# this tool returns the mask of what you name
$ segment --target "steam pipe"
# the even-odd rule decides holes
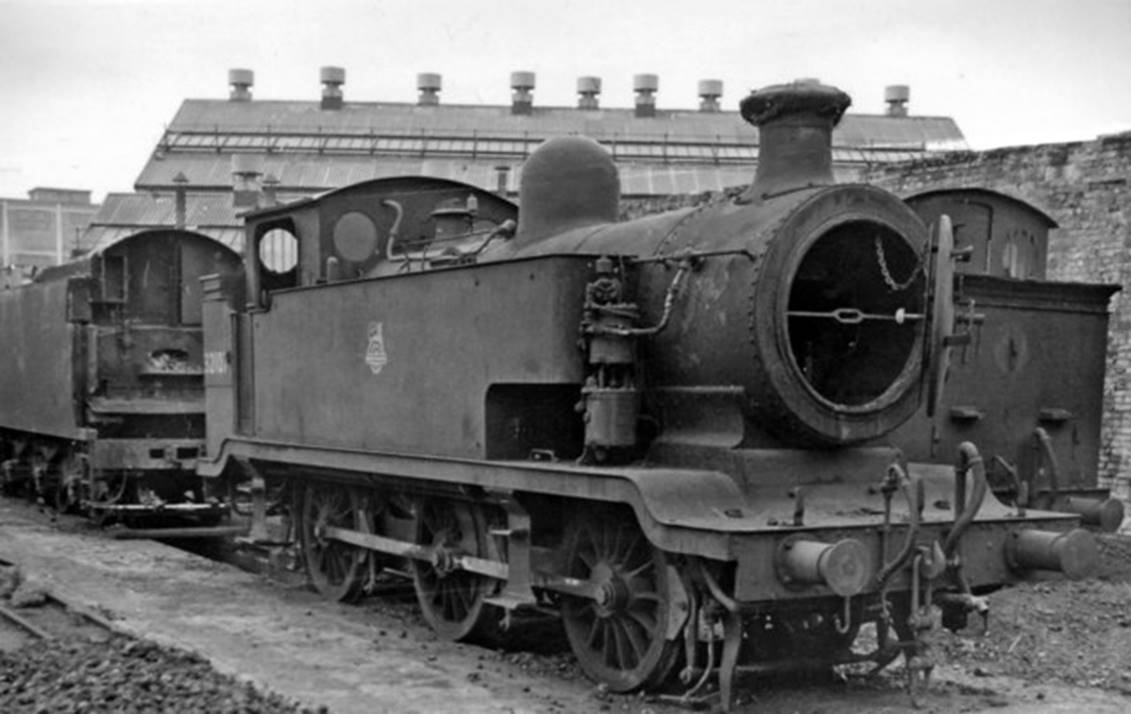
[[[983,502],[987,489],[987,483],[984,462],[976,448],[970,441],[959,444],[955,467],[955,508],[957,516],[954,525],[948,534],[943,548],[945,555],[950,558],[960,538],[973,521]],[[972,470],[974,475],[974,490],[971,498],[966,501],[966,473]],[[961,508],[961,514],[957,511]]]
[[[888,479],[896,484],[903,493],[907,501],[909,510],[909,521],[907,533],[903,547],[894,559],[885,564],[877,574],[877,587],[882,589],[890,577],[900,568],[904,565],[913,553],[921,522],[923,491],[922,477],[917,474],[911,474],[898,463],[894,463],[889,466]]]
[[[407,261],[411,259],[403,254],[398,256],[394,252],[394,246],[398,237],[398,233],[403,214],[403,209],[399,202],[387,199],[382,201],[380,205],[393,208],[395,212],[395,217],[393,225],[390,229],[386,249],[386,258],[391,262]]]
[[[664,330],[668,324],[673,310],[675,298],[678,294],[685,275],[692,269],[692,262],[686,258],[679,265],[665,296],[663,312],[658,323],[650,327],[638,328],[623,328],[595,325],[591,328],[593,334],[600,334],[627,337],[654,336]]]
[[[1051,437],[1043,427],[1037,426],[1034,432],[1035,447],[1048,466],[1047,473],[1049,485],[1049,505],[1059,496],[1059,465],[1051,441]],[[1030,493],[1035,494],[1036,490],[1035,480],[1036,476],[1035,470],[1029,477],[1035,482],[1030,484]]]
[[[717,581],[703,564],[700,559],[696,558],[694,560],[698,571],[712,596],[728,611],[732,613],[736,613],[740,611],[740,606],[738,602],[724,593]]]

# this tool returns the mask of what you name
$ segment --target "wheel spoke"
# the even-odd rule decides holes
[[[613,531],[612,538],[612,542],[608,552],[609,560],[615,563],[622,562],[622,557],[621,542],[624,529],[624,525],[619,522]],[[627,553],[627,551],[622,552]]]
[[[645,601],[657,604],[661,603],[665,599],[661,594],[654,592],[637,592],[639,593],[634,593],[632,597],[633,601]]]
[[[598,560],[596,553],[589,550],[582,550],[576,555],[586,567],[586,571],[585,575],[592,571]]]
[[[607,620],[601,619],[601,625],[602,641],[601,652],[603,655],[604,662],[607,666],[618,669],[618,663],[615,658],[615,647],[613,638]]]
[[[590,677],[606,684],[611,691],[626,692],[664,679],[674,664],[677,645],[666,640],[668,600],[665,555],[647,542],[639,528],[631,519],[619,518],[611,511],[590,514],[570,523],[566,538],[567,571],[571,576],[585,579],[599,596],[594,598],[568,597],[563,602],[562,613],[567,635],[582,668]]]
[[[591,649],[595,646],[599,634],[601,633],[603,620],[594,613],[586,640],[586,646]],[[588,609],[592,610],[591,604]]]
[[[337,541],[328,541],[317,534],[326,526],[361,529],[362,502],[357,492],[335,484],[312,482],[306,486],[300,522],[304,554],[310,579],[317,590],[328,599],[341,600],[351,599],[360,593],[359,571],[365,559],[363,550]]]
[[[623,619],[618,617],[612,621],[617,645],[618,658],[623,669],[632,669],[639,663],[640,659],[638,655],[633,651],[632,643],[627,631],[626,625]]]
[[[632,621],[638,624],[643,633],[647,633],[656,630],[658,623],[654,617],[650,617],[636,610],[628,609],[627,615]]]
[[[458,568],[449,569],[443,564],[440,571],[428,561],[412,560],[413,579],[419,605],[425,618],[438,635],[451,641],[482,637],[488,639],[497,627],[498,618],[493,607],[485,603],[495,581]],[[488,557],[487,518],[479,506],[459,501],[428,498],[416,503],[411,510],[416,515],[417,543],[440,549],[440,561],[446,563],[449,555],[467,554],[476,557]]]
[[[634,568],[626,570],[625,578],[631,580],[637,580],[641,575],[641,574],[654,567],[654,563],[649,558]]]
[[[637,553],[641,545],[642,534],[637,528],[632,535],[632,538],[624,552],[625,556],[622,562],[629,563],[632,553]],[[651,564],[651,555],[645,548],[640,555],[646,564]]]

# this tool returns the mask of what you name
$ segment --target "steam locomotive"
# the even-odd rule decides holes
[[[205,440],[200,278],[205,275],[239,276],[241,259],[232,250],[204,236],[186,231],[146,230],[102,246],[81,260],[40,271],[31,283],[0,291],[0,486],[10,492],[24,492],[63,511],[82,510],[101,522],[110,519],[138,523],[159,515],[198,524],[216,521],[227,513],[227,505],[207,496],[194,468]]]
[[[532,612],[557,612],[583,671],[616,692],[683,684],[686,699],[703,695],[715,679],[724,707],[730,703],[736,676],[864,661],[884,666],[903,653],[913,682],[924,683],[931,670],[932,605],[952,629],[988,607],[982,595],[1037,568],[1082,577],[1097,563],[1097,545],[1076,514],[1002,503],[991,493],[978,445],[962,440],[948,457],[912,462],[890,442],[893,432],[918,412],[936,414],[952,351],[971,341],[975,317],[954,315],[955,251],[951,220],[941,214],[930,228],[898,197],[871,186],[832,183],[830,134],[850,100],[833,87],[792,83],[758,90],[741,103],[742,115],[760,129],[760,160],[753,184],[733,200],[617,223],[619,186],[616,168],[598,144],[578,136],[550,139],[524,166],[517,223],[512,205],[491,193],[435,178],[375,180],[248,214],[244,295],[220,278],[204,280],[202,356],[207,423],[199,474],[215,486],[247,478],[254,498],[254,532],[263,535],[271,508],[289,513],[312,584],[328,598],[344,600],[374,586],[385,568],[408,569],[426,621],[445,638],[493,640]],[[876,630],[866,651],[855,645],[862,626]]]
[[[953,220],[956,245],[960,246],[966,260],[957,264],[956,308],[960,319],[971,328],[972,342],[956,351],[937,413],[930,419],[922,409],[889,437],[912,461],[933,461],[967,439],[977,444],[985,456],[988,485],[1004,502],[1080,513],[1085,524],[1103,531],[1115,531],[1124,519],[1123,505],[1102,488],[1099,460],[1103,441],[1102,410],[1109,301],[1119,286],[1047,280],[1048,237],[1056,222],[1038,209],[1015,198],[979,187],[936,189],[904,199],[929,224],[945,214]]]

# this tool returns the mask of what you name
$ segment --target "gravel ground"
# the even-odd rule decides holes
[[[981,678],[997,674],[1026,679],[1035,683],[1053,682],[1114,690],[1131,696],[1131,535],[1107,535],[1101,537],[1102,568],[1098,577],[1082,581],[1053,580],[1025,583],[991,595],[992,614],[989,635],[982,638],[946,637],[946,652],[948,660]]]
[[[252,685],[218,673],[200,656],[115,634],[106,634],[103,638],[57,639],[35,642],[13,652],[0,652],[0,710],[8,714],[65,714],[81,712],[245,713],[280,714],[321,711],[297,706],[276,695],[259,693]]]
[[[1010,714],[1131,711],[1131,609],[1131,536],[1103,536],[1104,569],[1099,577],[1079,583],[1053,579],[1024,583],[992,594],[990,629],[984,638],[944,634],[934,683],[920,711],[944,714],[979,712]],[[301,623],[273,614],[280,601],[294,601],[306,608],[304,617],[324,623],[327,640],[319,645],[319,662],[304,665],[328,685],[345,686],[336,680],[349,656],[349,672],[376,658],[394,657],[405,668],[390,670],[384,680],[368,678],[358,686],[356,703],[387,701],[375,686],[393,687],[400,708],[370,708],[366,711],[401,711],[411,695],[433,686],[446,693],[450,709],[415,709],[419,711],[462,711],[475,690],[489,693],[490,706],[475,711],[516,711],[550,714],[569,712],[627,712],[631,714],[675,714],[684,710],[640,696],[612,696],[595,687],[580,674],[564,641],[550,625],[519,650],[494,650],[439,642],[421,621],[409,591],[364,600],[360,607],[342,607],[314,602],[302,588],[261,584],[253,599],[268,612],[262,633],[240,630],[236,638],[216,637],[192,645],[213,661],[232,661],[232,646],[256,637],[262,640],[256,661],[240,659],[242,665],[263,664]],[[115,635],[99,642],[39,643],[0,659],[0,712],[149,711],[268,712],[315,711],[324,702],[334,711],[348,699],[327,700],[328,689],[318,687],[319,697],[299,697],[284,686],[278,689],[303,702],[306,710],[276,695],[259,693],[245,681],[247,669],[238,669],[240,679],[218,675],[201,656]],[[738,714],[828,714],[850,712],[905,714],[913,710],[900,685],[901,664],[875,679],[793,681],[782,679],[745,683]],[[200,565],[192,581],[209,581],[223,565]],[[141,589],[141,578],[127,568],[120,581]],[[466,689],[454,689],[444,673],[455,673]],[[333,651],[342,656],[332,662],[331,639],[340,641]]]

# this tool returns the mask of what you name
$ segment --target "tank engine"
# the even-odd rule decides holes
[[[583,670],[616,692],[682,681],[688,698],[705,693],[714,677],[726,706],[736,676],[859,661],[886,665],[902,652],[917,682],[929,674],[933,604],[952,628],[986,607],[982,594],[1038,568],[1080,576],[1095,566],[1097,546],[1073,514],[1009,508],[988,493],[983,460],[971,442],[958,445],[952,466],[909,462],[884,439],[923,405],[936,405],[948,350],[966,339],[953,329],[953,237],[946,217],[930,231],[900,199],[875,187],[832,183],[830,133],[850,101],[834,88],[794,84],[761,89],[742,102],[742,114],[760,129],[760,163],[753,184],[737,200],[617,223],[617,169],[597,143],[578,137],[556,138],[539,147],[524,166],[517,229],[510,204],[485,192],[433,178],[374,181],[248,216],[248,307],[235,311],[220,284],[210,287],[204,305],[209,439],[200,471],[207,477],[251,477],[261,533],[270,493],[288,507],[311,581],[327,598],[346,599],[375,584],[383,568],[409,569],[424,616],[444,638],[490,640],[531,612],[558,612]],[[875,629],[874,645],[862,652],[852,647],[862,626]],[[292,241],[294,261],[276,262],[270,256]]]
[[[962,441],[976,442],[985,456],[988,484],[1002,500],[1020,505],[1081,513],[1084,523],[1104,531],[1115,531],[1124,519],[1123,504],[1102,487],[1099,464],[1109,300],[1119,286],[1049,281],[1046,276],[1049,230],[1057,225],[1047,214],[1015,198],[981,188],[938,189],[909,197],[906,203],[929,224],[945,213],[954,223],[956,248],[967,259],[957,264],[956,314],[972,333],[972,343],[958,350],[950,364],[945,393],[932,419],[922,411],[893,433],[892,439],[912,461],[932,461],[950,454]]]
[[[0,339],[4,357],[0,377],[0,482],[10,490],[28,486],[33,494],[63,510],[83,510],[95,516],[133,520],[159,512],[212,520],[222,514],[217,504],[206,502],[194,470],[204,437],[200,276],[211,274],[239,275],[239,257],[231,250],[203,236],[181,231],[143,231],[101,247],[79,261],[41,271],[30,284],[0,291]]]

